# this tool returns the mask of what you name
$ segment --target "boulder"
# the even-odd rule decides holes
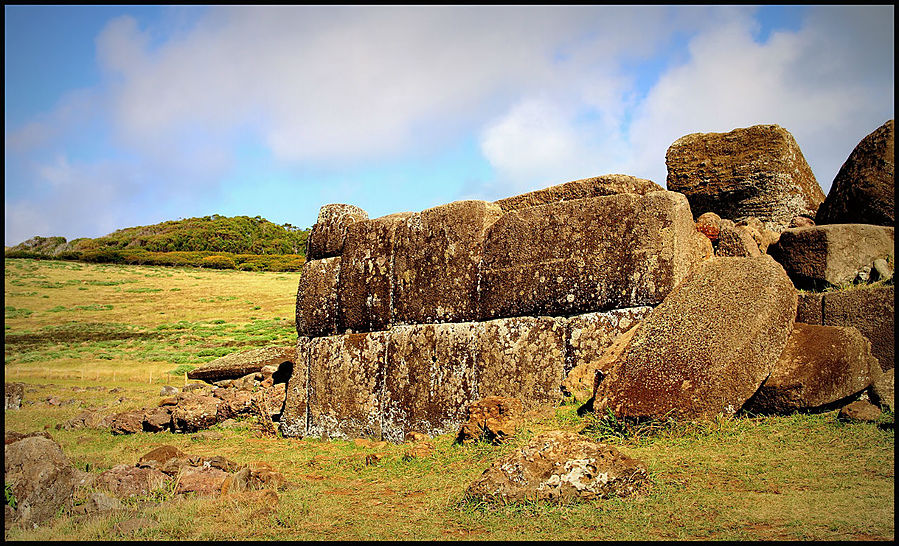
[[[164,445],[154,449],[142,456],[138,461],[137,466],[141,467],[160,468],[171,459],[186,458],[186,455],[175,446],[168,445]]]
[[[133,410],[114,414],[111,419],[110,426],[111,433],[116,435],[131,434],[143,431],[144,412],[141,410]]]
[[[894,147],[894,120],[889,120],[862,140],[851,153],[834,179],[829,193],[817,212],[816,219],[817,224],[842,224],[851,223],[895,226],[894,202],[895,204],[894,172],[895,168]]]
[[[74,417],[63,423],[58,423],[55,428],[58,430],[68,430],[84,428],[88,428],[107,429],[111,427],[112,419],[112,415],[105,415],[99,411],[89,410],[85,410]]]
[[[825,196],[793,136],[779,125],[757,125],[747,128],[739,128],[727,133],[695,133],[681,137],[670,146],[666,154],[667,178],[667,189],[685,194],[695,215],[700,215],[706,212],[714,212],[721,217],[736,221],[752,215],[758,218],[772,231],[781,231],[789,225],[793,217],[800,215],[814,216]]]
[[[160,406],[162,407],[151,408],[145,411],[143,421],[143,430],[149,432],[159,432],[170,429],[172,425],[172,406]]]
[[[397,227],[395,236],[392,322],[396,324],[421,324],[447,322],[465,322],[479,319],[478,300],[481,261],[484,250],[485,231],[503,214],[499,206],[490,202],[472,200],[456,202],[428,209],[411,216]]]
[[[387,346],[382,407],[383,439],[396,443],[403,442],[407,435],[416,432],[436,436],[456,429],[465,418],[466,407],[477,395],[478,340],[484,334],[484,326],[479,323],[456,323],[452,324],[431,324],[395,327],[391,330]]]
[[[867,267],[869,272],[873,261],[878,258],[892,257],[894,253],[894,228],[863,224],[832,224],[803,228],[794,228],[783,231],[778,242],[768,249],[768,253],[781,263],[796,286],[802,288],[819,290],[829,287],[838,287],[854,282],[863,268]]]
[[[339,331],[366,332],[386,329],[390,325],[393,293],[393,262],[396,230],[414,214],[406,212],[358,222],[348,227],[345,247],[342,255],[338,291],[338,323]]]
[[[195,467],[191,466],[183,469],[178,478],[175,494],[182,494],[193,493],[199,496],[217,496],[221,494],[223,486],[229,473],[218,468],[210,467]]]
[[[218,389],[212,394],[222,402],[217,408],[216,418],[218,423],[231,419],[241,415],[247,415],[251,413],[253,409],[253,395],[250,391],[231,388]]]
[[[518,316],[564,316],[621,308],[657,304],[684,278],[693,265],[713,252],[709,240],[696,231],[688,203],[683,195],[670,192],[654,192],[646,195],[622,194],[546,204],[507,213],[487,231],[480,283],[480,308],[483,319]]]
[[[214,360],[188,372],[188,379],[201,380],[211,382],[239,378],[251,373],[258,373],[265,366],[273,365],[283,369],[285,363],[294,363],[296,347],[271,346],[232,353]]]
[[[341,257],[334,257],[325,259],[306,262],[303,267],[302,276],[299,282],[296,307],[296,326],[298,335],[311,337],[337,334],[338,312],[338,286],[341,263]]]
[[[41,436],[27,436],[16,441],[6,443],[4,451],[4,485],[10,489],[16,500],[16,505],[14,509],[7,505],[7,518],[30,527],[42,524],[54,517],[61,507],[70,505],[76,482],[76,472],[58,444],[54,440]]]
[[[830,326],[849,326],[857,328],[872,344],[872,353],[878,359],[882,370],[894,369],[895,348],[894,333],[895,306],[894,286],[876,286],[870,287],[828,292],[823,295],[823,324]]]
[[[5,410],[15,410],[20,409],[24,394],[24,384],[22,383],[12,382],[14,383],[4,383],[5,391]]]
[[[886,410],[895,411],[894,396],[894,367],[882,373],[878,378],[877,377],[874,381],[869,392],[871,400]]]
[[[652,181],[622,174],[610,174],[596,177],[573,181],[499,200],[495,202],[505,212],[553,203],[624,193],[631,193],[641,195],[656,191],[665,191],[662,187]]]
[[[468,421],[461,426],[455,441],[459,443],[466,444],[482,440],[499,445],[515,434],[516,430],[520,425],[523,412],[521,400],[516,398],[509,398],[490,396],[468,406]]]
[[[695,224],[697,230],[708,238],[713,243],[717,243],[723,223],[727,223],[729,225],[733,225],[733,222],[729,220],[724,220],[719,216],[712,212],[706,212],[697,217]]]
[[[313,338],[309,342],[309,363],[307,411],[307,435],[325,438],[343,438],[368,437],[381,438],[381,388],[387,340],[385,331],[361,334],[350,334]]]
[[[554,431],[536,436],[523,448],[494,462],[467,490],[466,497],[485,501],[506,503],[511,502],[544,501],[560,502],[587,501],[612,497],[628,497],[648,487],[648,472],[646,464],[621,453],[613,447],[595,442],[572,432]]]
[[[223,402],[219,399],[211,396],[186,393],[182,393],[176,406],[172,406],[172,427],[174,432],[189,433],[205,429],[218,422],[219,407]]]
[[[306,256],[307,260],[316,260],[341,255],[344,246],[347,228],[354,223],[368,219],[367,213],[359,207],[346,204],[327,204],[320,209],[316,224],[314,224],[307,238]]]
[[[793,412],[818,409],[858,394],[869,387],[874,379],[881,375],[879,364],[871,353],[869,341],[855,328],[824,326],[796,323],[784,350],[777,361],[770,375],[751,399],[745,404],[744,409],[753,413],[788,414]]]
[[[756,257],[761,255],[758,243],[753,236],[751,228],[744,225],[736,225],[732,226],[722,226],[719,232],[717,245],[715,255],[725,257]]]
[[[641,306],[602,312],[581,314],[573,316],[565,320],[565,367],[564,372],[567,374],[578,365],[591,362],[599,358],[618,336],[634,327],[652,311],[652,307],[646,306]]]
[[[296,352],[297,358],[292,373],[286,387],[284,408],[279,423],[282,435],[286,437],[304,437],[306,433],[307,419],[308,415],[307,408],[307,400],[309,365],[309,337],[298,337]]]
[[[685,419],[711,419],[720,413],[733,414],[741,408],[768,376],[781,353],[793,328],[797,303],[796,291],[780,265],[767,256],[755,258],[714,258],[703,263],[636,327],[632,338],[595,392],[593,407],[596,412],[612,411],[617,416],[660,418],[667,415]]]
[[[173,386],[166,385],[162,387],[160,391],[159,396],[164,397],[168,397],[176,395],[180,392],[178,388]]]
[[[107,491],[118,498],[123,498],[139,496],[144,496],[160,488],[169,480],[169,476],[154,468],[142,467],[137,467],[125,464],[120,464],[98,475],[92,484],[95,488]]]
[[[837,418],[842,421],[857,422],[875,422],[882,414],[881,410],[876,406],[867,401],[862,400],[858,400],[848,404],[840,409]]]

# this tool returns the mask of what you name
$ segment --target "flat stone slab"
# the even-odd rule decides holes
[[[649,180],[621,174],[608,174],[569,182],[511,197],[494,202],[506,212],[552,203],[623,193],[631,193],[641,195],[656,191],[664,191],[664,188]]]
[[[745,404],[745,409],[754,413],[767,413],[788,414],[796,411],[817,409],[857,394],[868,388],[881,373],[877,359],[872,356],[870,342],[855,328],[824,326],[796,323],[784,350],[769,376],[751,399]]]
[[[395,237],[392,322],[396,324],[421,324],[447,322],[465,322],[479,319],[478,304],[479,268],[482,257],[485,231],[503,214],[498,205],[484,201],[460,201],[424,210],[410,217],[397,228]]]
[[[756,258],[716,258],[706,261],[677,288],[636,327],[633,337],[616,364],[595,391],[594,410],[601,413],[608,409],[618,416],[659,418],[668,415],[688,419],[711,419],[720,413],[733,414],[753,395],[771,372],[792,331],[797,307],[796,291],[782,267],[767,255]]]
[[[487,231],[480,283],[480,310],[483,319],[519,316],[563,316],[621,308],[658,304],[687,274],[693,265],[712,252],[710,240],[696,231],[689,205],[683,195],[670,192],[654,192],[646,195],[622,194],[546,204],[507,213]]]
[[[726,133],[694,133],[681,137],[670,146],[666,153],[667,189],[685,194],[696,217],[707,212],[713,212],[724,218],[736,221],[752,216],[761,220],[768,229],[779,232],[788,227],[793,217],[802,215],[813,217],[825,196],[793,136],[779,125],[758,125],[746,128],[739,128]]]
[[[334,257],[319,260],[309,261],[304,264],[298,287],[296,310],[296,325],[298,335],[311,337],[337,334],[338,320],[338,286],[341,263],[341,257]]]
[[[316,260],[324,258],[338,256],[342,253],[348,226],[360,221],[368,219],[367,213],[361,208],[347,204],[329,204],[321,207],[316,223],[308,234],[306,253],[307,260]]]
[[[293,363],[296,358],[296,347],[285,347],[273,346],[236,352],[229,354],[204,364],[187,373],[189,379],[212,382],[243,377],[249,374],[259,372],[266,366],[274,366],[279,367],[286,362]]]
[[[894,256],[894,228],[865,224],[831,224],[819,226],[788,229],[782,232],[778,242],[768,251],[784,268],[797,287],[820,290],[829,287],[846,285],[853,282],[864,268],[870,269],[875,259]]]

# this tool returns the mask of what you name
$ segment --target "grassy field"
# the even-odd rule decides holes
[[[17,259],[5,262],[5,380],[27,384],[22,410],[4,412],[5,430],[24,432],[48,428],[75,466],[96,473],[122,463],[130,464],[155,447],[167,443],[193,455],[222,455],[240,463],[267,461],[293,484],[272,504],[248,495],[216,499],[176,498],[164,492],[128,503],[127,510],[84,517],[64,511],[42,528],[7,530],[7,540],[115,540],[123,538],[211,540],[264,539],[624,540],[695,539],[722,540],[894,540],[894,429],[837,422],[835,413],[766,418],[729,418],[706,424],[672,423],[646,434],[621,435],[594,416],[578,417],[575,405],[564,405],[529,420],[508,446],[454,446],[449,435],[435,438],[436,453],[431,458],[404,460],[402,446],[270,437],[259,434],[251,420],[232,428],[216,427],[217,436],[162,433],[113,436],[106,430],[54,430],[54,426],[89,408],[106,408],[111,413],[156,402],[162,384],[182,385],[185,369],[238,349],[294,343],[294,305],[299,273],[266,273],[144,266],[117,266]],[[615,444],[621,451],[648,463],[653,486],[641,497],[580,504],[487,506],[463,500],[464,491],[496,458],[520,446],[536,433],[553,429],[574,430]],[[114,529],[117,523],[138,516],[150,521],[145,527],[123,536]],[[380,462],[366,465],[366,455],[381,453]]]

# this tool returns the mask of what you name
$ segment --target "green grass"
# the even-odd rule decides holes
[[[293,344],[296,339],[293,320],[298,274],[204,270],[145,266],[81,264],[16,259],[6,261],[5,381],[23,381],[27,386],[22,410],[4,412],[5,429],[22,432],[49,429],[75,467],[98,473],[123,463],[134,464],[140,456],[161,445],[173,445],[190,455],[222,455],[240,463],[265,460],[296,486],[278,492],[279,502],[268,509],[251,495],[214,499],[176,498],[166,491],[157,492],[119,512],[83,517],[64,511],[42,528],[7,530],[6,538],[12,540],[556,540],[894,540],[894,417],[887,413],[879,424],[848,424],[836,420],[836,413],[774,417],[724,417],[705,423],[675,422],[635,423],[605,415],[578,415],[573,401],[529,419],[508,445],[454,445],[452,433],[434,438],[435,454],[427,459],[404,460],[404,446],[359,445],[350,441],[264,437],[250,418],[232,428],[214,427],[221,439],[168,433],[115,436],[104,430],[55,430],[55,426],[92,407],[112,413],[156,404],[161,385],[182,386],[184,372],[219,353],[271,344]],[[487,505],[465,499],[465,490],[491,463],[541,432],[554,429],[571,430],[612,445],[647,464],[653,483],[643,496],[579,504],[543,504]],[[113,531],[116,523],[137,516],[151,519],[152,526],[124,537]],[[84,280],[120,281],[139,277],[139,287],[162,288],[162,292],[125,292],[117,285],[87,284]],[[13,281],[34,282],[21,274],[44,276],[53,298],[43,299],[43,288],[16,289]],[[55,407],[42,402],[52,395],[75,403]],[[381,454],[377,464],[366,464],[366,455]],[[9,317],[9,307],[32,313]],[[214,305],[200,300],[221,297]],[[67,312],[51,312],[58,305]]]

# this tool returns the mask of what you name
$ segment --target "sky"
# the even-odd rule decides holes
[[[613,173],[630,174],[666,185],[665,152],[673,141],[692,132],[723,132],[759,124],[779,124],[793,134],[825,194],[843,162],[861,139],[894,116],[894,6],[868,6],[37,6],[5,5],[5,245],[13,245],[34,236],[97,237],[125,227],[214,214],[260,216],[277,223],[310,228],[324,203],[350,203],[374,217],[467,199],[493,200],[577,179]]]

